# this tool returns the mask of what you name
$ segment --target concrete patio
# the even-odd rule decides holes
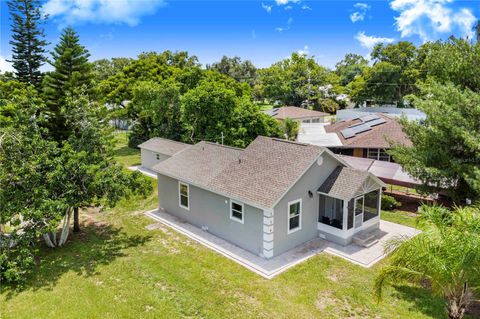
[[[248,269],[268,279],[272,278],[292,267],[312,257],[321,252],[328,253],[345,259],[351,262],[364,267],[370,267],[385,257],[383,246],[388,240],[397,236],[414,236],[420,232],[413,228],[385,221],[380,221],[380,229],[375,234],[379,242],[368,248],[361,247],[354,244],[343,246],[318,238],[314,239],[271,259],[265,259],[249,252],[216,236],[165,212],[157,209],[146,212],[145,215],[181,233],[213,250],[238,263]],[[154,225],[150,225],[149,229],[155,229]]]

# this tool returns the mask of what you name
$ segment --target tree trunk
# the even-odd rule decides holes
[[[448,317],[451,319],[462,319],[468,307],[472,301],[472,294],[468,287],[467,282],[465,282],[462,290],[456,295],[452,295],[448,298],[447,305]]]
[[[79,209],[78,207],[74,207],[74,219],[73,232],[78,232],[80,231],[79,220]]]

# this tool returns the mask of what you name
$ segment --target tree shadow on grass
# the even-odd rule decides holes
[[[432,294],[429,290],[420,287],[401,285],[403,286],[394,286],[398,298],[409,301],[409,302],[413,303],[415,310],[433,318],[447,318],[445,305],[445,301],[441,298]]]
[[[137,149],[126,146],[124,146],[115,150],[115,155],[118,156],[128,156],[135,155],[139,154],[139,150]]]
[[[102,222],[96,222],[84,225],[79,233],[71,233],[67,242],[63,247],[53,249],[41,244],[38,263],[27,278],[26,283],[21,286],[9,286],[5,285],[2,290],[6,293],[6,298],[9,299],[21,292],[26,290],[53,289],[62,275],[70,271],[75,271],[77,275],[87,277],[99,274],[98,267],[112,262],[116,259],[127,255],[125,250],[129,248],[141,246],[148,242],[151,238],[151,236],[136,235],[132,236],[125,233],[121,228],[117,228]]]

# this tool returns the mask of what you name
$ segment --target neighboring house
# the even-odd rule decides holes
[[[337,110],[336,115],[337,121],[342,120],[349,120],[361,117],[363,116],[381,113],[386,114],[392,117],[398,118],[404,116],[409,120],[424,121],[427,115],[418,109],[410,108],[384,107],[362,107],[358,108]]]
[[[141,149],[141,167],[151,170],[153,166],[169,158],[178,152],[191,145],[183,143],[167,139],[159,138],[152,138],[147,141],[137,146]]]
[[[326,113],[293,106],[284,106],[286,107],[274,108],[270,110],[263,111],[267,114],[271,116],[280,121],[282,121],[288,118],[297,121],[301,123],[325,123],[327,118],[330,114]]]
[[[203,141],[184,148],[152,168],[157,173],[159,204],[159,209],[164,211],[264,258],[274,257],[319,236],[328,240],[345,245],[351,243],[354,237],[379,228],[381,196],[384,183],[368,172],[353,169],[344,161],[325,148],[278,139],[259,136],[244,150]],[[157,149],[156,153],[164,153],[163,149]]]
[[[360,157],[383,161],[392,161],[391,155],[387,154],[387,150],[391,148],[390,142],[406,145],[411,145],[411,142],[403,131],[402,127],[396,118],[383,114],[372,114],[359,117],[349,120],[342,120],[330,125],[318,125],[317,131],[312,132],[314,124],[301,125],[298,137],[299,141],[313,144],[319,146],[327,147],[335,153],[338,154]]]

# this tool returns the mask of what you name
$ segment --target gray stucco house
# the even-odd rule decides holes
[[[382,182],[370,173],[353,169],[349,165],[326,148],[278,139],[259,136],[245,150],[202,141],[194,145],[186,146],[153,166],[158,178],[159,209],[164,211],[264,258],[271,258],[319,236],[328,240],[345,245],[350,243],[355,236],[366,233],[379,227]],[[162,149],[168,143],[160,143],[154,152],[162,155],[168,152]]]
[[[153,166],[166,159],[172,156],[190,145],[183,143],[167,139],[160,138],[154,137],[143,143],[138,145],[141,151],[141,167],[151,170]]]

